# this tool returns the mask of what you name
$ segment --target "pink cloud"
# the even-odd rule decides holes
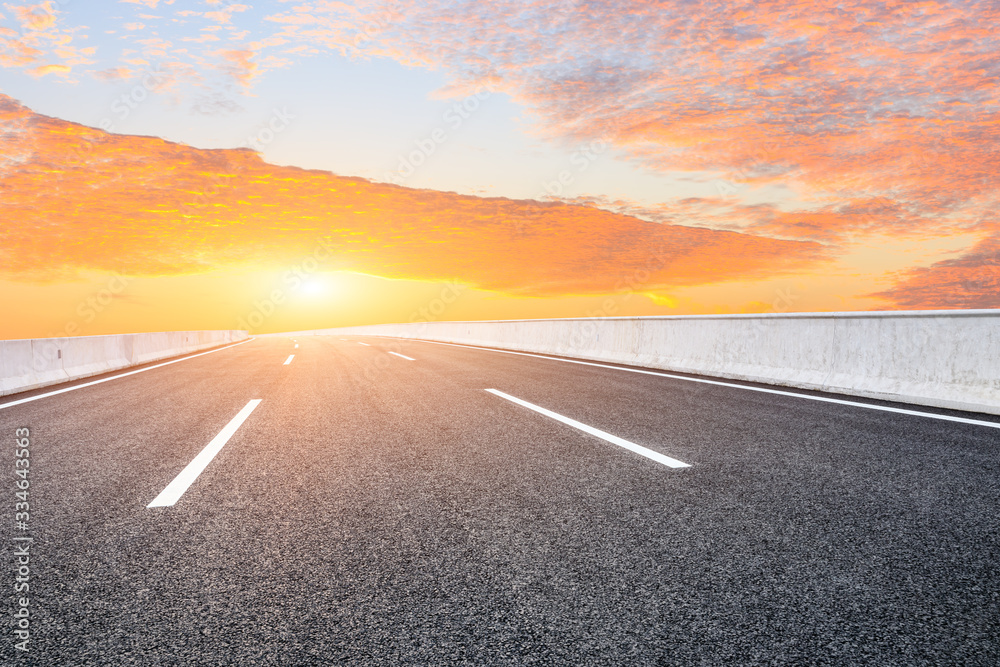
[[[128,4],[141,5],[147,7],[150,9],[156,9],[158,4],[159,4],[160,0],[118,0],[124,4]],[[172,4],[172,0],[170,0],[165,4]]]
[[[73,42],[81,27],[68,28],[62,24],[60,7],[56,2],[50,0],[42,3],[15,6],[3,5],[13,13],[14,22],[0,28],[0,66],[23,69],[33,76],[40,77],[51,73],[68,74],[75,66],[93,64],[94,47],[80,47]]]
[[[257,74],[257,65],[253,60],[255,53],[246,49],[240,50],[225,50],[218,53],[224,61],[222,69],[235,80],[245,87],[249,87]]]
[[[1000,176],[1000,42],[985,26],[1000,25],[1000,6],[986,1],[957,5],[824,0],[796,4],[742,1],[700,3],[628,1],[553,4],[510,0],[490,3],[415,0],[393,4],[392,12],[377,3],[302,2],[270,18],[290,44],[318,43],[346,54],[386,57],[443,71],[451,81],[440,95],[459,95],[484,85],[507,92],[534,112],[539,128],[550,137],[583,140],[606,138],[630,156],[659,171],[716,171],[724,179],[744,184],[782,183],[805,197],[832,202],[817,214],[773,215],[757,224],[778,234],[828,238],[885,224],[885,230],[946,230],[976,218],[974,211],[998,200]],[[857,213],[855,203],[887,200],[895,213],[877,218]]]

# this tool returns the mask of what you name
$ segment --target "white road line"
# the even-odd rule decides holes
[[[146,508],[173,506],[209,464],[263,399],[252,399],[173,480]]]
[[[369,346],[369,344],[361,342],[358,342],[359,345],[368,346]]]
[[[388,352],[388,353],[407,360],[414,361],[415,361],[415,359],[402,354],[391,351]]]
[[[735,388],[745,390],[849,406],[947,421],[1000,429],[1000,422],[993,422],[898,408],[799,393],[713,380],[676,375],[662,372],[617,366],[594,362],[554,357],[544,355],[468,345],[418,339],[400,339],[409,341],[416,340],[422,342],[538,358],[562,362],[606,368],[705,384]]]
[[[297,343],[294,345],[294,349],[298,349],[299,345]]]
[[[679,468],[690,467],[689,465],[676,459],[671,458],[626,440],[541,407],[518,398],[509,395],[494,389],[486,389],[486,391],[527,408],[589,434],[629,450],[640,455],[672,468]]]
[[[289,365],[293,359],[295,355],[291,353],[288,357],[283,364],[284,365]]]
[[[70,387],[49,392],[42,394],[5,403],[0,405],[0,409],[7,408],[71,391],[103,383],[109,381],[129,376],[198,357],[217,352],[252,341],[254,337],[234,344],[166,362],[140,369]]]

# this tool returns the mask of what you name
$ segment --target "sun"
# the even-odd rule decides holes
[[[326,291],[326,287],[322,281],[318,279],[312,279],[305,281],[302,285],[302,293],[307,296],[318,296],[324,294]]]

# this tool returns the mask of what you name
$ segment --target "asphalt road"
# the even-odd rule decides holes
[[[2,398],[4,542],[2,664],[266,665],[270,664],[817,665],[1000,665],[1000,428],[583,364],[448,345],[374,338],[266,338],[17,405],[13,401],[49,393],[53,388]],[[16,428],[30,428],[30,518],[22,529],[15,524]],[[19,602],[17,537],[30,537],[29,651],[16,650]],[[671,467],[599,437],[602,432],[687,466]],[[925,411],[997,423],[997,418],[936,410]],[[543,414],[503,395],[549,410]]]

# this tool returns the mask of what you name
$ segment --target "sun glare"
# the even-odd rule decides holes
[[[325,294],[328,290],[324,282],[319,279],[311,279],[304,282],[301,289],[302,294],[308,296],[319,296]]]

